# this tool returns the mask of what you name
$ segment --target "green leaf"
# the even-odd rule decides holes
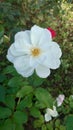
[[[35,107],[43,109],[44,107],[45,109],[45,104],[39,101],[36,101],[35,103]]]
[[[28,108],[32,106],[32,95],[30,95],[26,96],[23,100],[21,100],[19,104],[18,104],[16,109],[19,110],[24,110],[24,108]]]
[[[13,78],[9,80],[8,85],[8,86],[13,87],[20,87],[22,82],[23,82],[22,78],[16,76],[14,77]]]
[[[17,75],[18,75],[14,67],[10,65],[6,67],[3,71],[4,74],[11,74],[16,76]]]
[[[7,121],[6,119],[1,130],[14,130],[15,128],[15,124],[13,124],[11,119],[7,119]]]
[[[6,106],[10,108],[10,109],[14,109],[15,105],[15,100],[13,96],[7,95],[5,99],[5,102]]]
[[[69,102],[70,108],[73,108],[73,99],[72,94],[69,98]]]
[[[0,130],[3,130],[4,122],[4,120],[0,120]]]
[[[70,108],[72,108],[73,110],[73,101],[71,101],[69,102]]]
[[[32,123],[34,123],[34,128],[40,128],[42,125],[43,124],[41,120],[36,120]]]
[[[21,88],[18,92],[16,96],[20,98],[21,98],[33,92],[33,90],[32,86],[25,86]]]
[[[47,92],[49,91],[43,88],[37,88],[35,92],[35,95],[37,99],[39,102],[44,104],[46,108],[47,107],[52,107],[53,105],[53,100],[49,92]]]
[[[30,115],[36,118],[41,116],[41,112],[39,111],[40,110],[35,107],[32,107],[30,110]]]
[[[27,122],[28,118],[27,114],[25,113],[27,112],[16,111],[13,116],[13,119],[15,123],[22,124]]]
[[[5,87],[4,87],[0,85],[0,102],[4,102],[5,98],[6,91]]]
[[[58,127],[60,126],[60,120],[58,118],[55,122],[55,126]]]
[[[66,130],[66,127],[62,125],[60,125],[59,128],[61,130]]]
[[[7,120],[6,119],[0,128],[0,130],[24,130],[23,126],[20,124],[16,124],[12,121],[14,120],[8,119]]]
[[[9,118],[7,117],[11,116],[12,113],[10,109],[5,107],[0,107],[0,119]]]
[[[3,126],[0,126],[0,130],[3,130]]]
[[[66,130],[73,130],[73,115],[69,115],[66,120]]]
[[[45,123],[43,126],[42,124],[42,130],[47,130]],[[50,130],[51,130],[51,129],[50,128]]]
[[[5,79],[6,77],[4,76],[6,75],[0,74],[0,83],[2,83]]]
[[[53,122],[50,122],[46,124],[47,129],[49,130],[53,130]]]
[[[16,130],[24,130],[24,128],[22,124],[16,124],[15,129]]]
[[[45,79],[43,79],[39,77],[35,74],[32,75],[32,76],[28,78],[28,83],[29,81],[30,85],[35,86],[33,87],[39,86],[43,83]]]

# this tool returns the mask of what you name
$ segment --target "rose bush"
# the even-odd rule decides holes
[[[16,0],[18,1],[12,0],[1,0],[0,3],[0,130],[73,130],[73,43],[72,45],[73,40],[72,33],[73,33],[72,26],[72,1],[70,0],[64,1],[66,0],[39,0]]]

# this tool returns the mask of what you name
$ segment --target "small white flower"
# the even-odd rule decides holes
[[[63,101],[64,101],[65,95],[61,94],[56,98],[57,104],[58,107],[62,105]]]
[[[49,108],[46,109],[45,120],[47,122],[53,119],[51,118],[53,117],[57,117],[58,115],[58,113],[55,106],[53,106],[53,110]]]
[[[44,78],[48,77],[50,74],[50,69],[57,69],[60,65],[60,58],[62,54],[61,50],[58,44],[57,43],[52,41],[52,37],[50,31],[47,29],[42,28],[37,26],[38,25],[34,25],[31,29],[32,30],[28,30],[19,32],[15,35],[15,39],[13,44],[12,44],[8,50],[7,56],[8,60],[14,64],[14,66],[19,74],[20,74],[24,77],[28,77],[32,75],[34,72],[35,71],[38,76]]]

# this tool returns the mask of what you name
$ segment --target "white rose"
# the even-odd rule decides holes
[[[32,30],[28,30],[19,32],[15,35],[15,39],[13,44],[12,44],[8,50],[7,57],[9,61],[13,63],[15,68],[19,74],[20,74],[24,77],[28,77],[32,75],[34,72],[35,71],[38,76],[42,78],[45,78],[49,76],[50,74],[50,69],[57,69],[60,65],[60,58],[62,54],[61,50],[58,44],[57,43],[52,41],[52,37],[50,31],[46,29],[40,27],[36,25],[35,25],[30,29]]]

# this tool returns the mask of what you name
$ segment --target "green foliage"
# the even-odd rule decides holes
[[[47,130],[46,125],[42,125],[42,130]]]
[[[43,117],[41,116],[40,118],[35,120],[33,126],[34,124],[34,128],[39,128],[43,125],[44,121]]]
[[[7,95],[5,98],[5,102],[4,102],[6,106],[13,110],[15,106],[15,100],[13,96]]]
[[[36,87],[42,85],[42,83],[46,80],[39,77],[35,74],[32,75],[32,76],[28,78],[28,81],[32,86]]]
[[[69,102],[70,108],[72,108],[73,110],[73,99],[72,94],[69,98]]]
[[[0,25],[0,44],[4,43],[3,42],[3,40],[4,30],[3,26]]]
[[[3,123],[2,127],[0,127],[1,130],[24,130],[23,126],[21,124],[17,124],[13,123],[14,122],[10,119],[6,119],[8,120],[5,120],[4,125]]]
[[[49,107],[53,106],[53,100],[49,92],[43,88],[37,88],[35,92],[35,95],[37,99],[39,102],[39,103],[44,104],[44,107]]]
[[[11,78],[8,83],[8,86],[13,87],[17,87],[21,86],[22,79],[16,76],[16,77]]]
[[[5,75],[1,74],[0,75],[0,83],[2,83],[5,79]]]
[[[73,95],[73,38],[72,36],[73,32],[72,28],[73,24],[72,19],[73,4],[72,0],[20,0],[14,1],[16,0],[0,0],[0,130],[22,130],[26,129],[39,130],[73,130],[73,97],[70,95]],[[12,64],[7,61],[6,57],[7,51],[9,47],[14,41],[14,35],[19,31],[28,29],[35,24],[45,28],[50,27],[55,30],[57,35],[54,39],[54,41],[57,41],[60,45],[62,49],[63,55],[62,53],[61,65],[59,69],[55,71],[55,70],[51,72],[51,75],[46,79],[42,79],[37,76],[34,74],[30,77],[26,79],[19,75],[16,71]],[[47,107],[52,108],[56,103],[55,101],[57,96],[62,93],[65,94],[65,98],[64,102],[61,107],[57,108],[59,115],[57,119],[52,118],[52,120],[46,123],[44,117],[45,111]]]
[[[47,123],[46,126],[48,130],[53,130],[53,123],[51,122],[49,123]]]
[[[32,86],[25,86],[21,88],[18,92],[16,96],[20,98],[21,98],[33,92],[33,90]]]
[[[33,99],[32,94],[29,95],[25,97],[25,98],[21,100],[17,106],[17,110],[24,110],[24,108],[30,108],[32,105],[32,97]]]
[[[40,117],[41,115],[40,110],[35,107],[31,107],[30,111],[30,115],[36,118]]]
[[[0,39],[4,34],[4,30],[3,26],[0,26]]]
[[[58,128],[60,125],[60,120],[58,118],[55,122],[55,126]]]
[[[66,124],[66,129],[69,130],[73,130],[73,115],[69,115],[68,117],[67,115]]]
[[[12,113],[10,109],[6,107],[0,107],[0,119],[2,119],[10,117]]]
[[[0,85],[0,102],[4,102],[5,98],[5,92],[6,94],[5,89],[6,91],[5,87]]]
[[[66,127],[61,125],[60,126],[60,130],[66,130]]]
[[[7,119],[4,123],[1,130],[10,130],[14,129],[15,125],[14,127],[14,124],[13,124],[11,119]]]
[[[16,124],[15,129],[16,130],[24,130],[24,127],[20,124]]]
[[[27,112],[17,111],[15,113],[14,111],[13,119],[15,123],[20,124],[26,123],[28,119],[28,117],[26,113]]]
[[[10,65],[8,65],[3,71],[4,74],[10,74],[14,76],[17,76],[18,75],[14,67]]]

